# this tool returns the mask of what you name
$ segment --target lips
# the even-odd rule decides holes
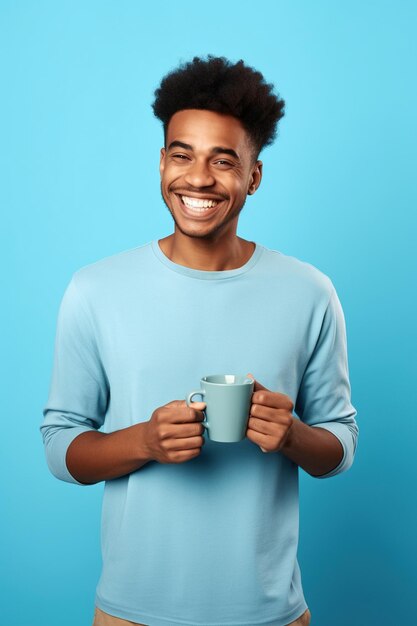
[[[181,198],[182,202],[189,208],[203,211],[213,207],[217,205],[218,201],[210,198],[198,198],[182,195]]]
[[[183,194],[175,193],[179,201],[182,212],[188,217],[196,219],[207,219],[217,212],[219,206],[222,202],[224,200],[219,198],[201,197],[190,196]]]

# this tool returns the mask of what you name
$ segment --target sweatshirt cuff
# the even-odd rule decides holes
[[[322,428],[332,433],[341,443],[343,450],[343,455],[342,459],[338,465],[328,473],[317,476],[314,478],[328,478],[341,473],[349,469],[353,463],[354,453],[354,444],[352,434],[348,426],[345,424],[338,422],[329,422],[325,423],[314,424],[312,427]]]
[[[87,432],[94,429],[81,426],[64,428],[54,432],[54,436],[50,440],[45,442],[46,458],[50,470],[55,477],[63,481],[80,485],[86,485],[76,480],[69,471],[66,464],[66,456],[68,448],[74,439],[83,432]]]

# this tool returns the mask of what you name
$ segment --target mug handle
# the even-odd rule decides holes
[[[201,395],[203,399],[205,395],[205,391],[201,389],[190,392],[187,396],[186,401],[187,407],[188,405],[189,407],[193,400],[192,401],[193,396],[197,395]],[[207,417],[201,423],[205,429],[208,429]]]

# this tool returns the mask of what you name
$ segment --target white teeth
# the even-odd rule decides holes
[[[181,196],[182,200],[187,207],[196,210],[203,211],[216,206],[218,202],[214,200],[210,199],[200,199],[183,196]]]

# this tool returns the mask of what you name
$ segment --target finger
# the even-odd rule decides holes
[[[254,387],[254,391],[267,390],[267,388],[262,385],[259,381],[257,381],[253,375],[254,374],[249,373],[248,375],[247,373],[247,377],[252,378],[255,382]]]
[[[204,402],[191,402],[189,406],[189,408],[192,408],[197,410],[200,411],[204,410],[206,407],[206,403]]]
[[[248,428],[262,434],[276,436],[279,431],[279,426],[275,423],[261,419],[251,417],[248,422]],[[285,431],[286,427],[283,427]]]
[[[261,447],[262,451],[273,451],[270,448],[270,437],[267,435],[258,432],[252,429],[248,428],[246,435],[249,440]]]
[[[278,416],[277,414],[280,409],[272,408],[259,404],[252,404],[250,410],[250,416],[270,421],[277,421]]]
[[[186,438],[199,436],[203,434],[204,428],[200,422],[195,422],[190,423],[167,423],[160,426],[159,433],[159,439],[161,440],[182,439]]]
[[[201,448],[195,448],[195,449],[176,451],[170,452],[170,457],[173,457],[167,462],[177,464],[185,462],[197,457],[201,454]]]
[[[166,419],[172,423],[185,423],[199,421],[203,421],[204,417],[203,409],[206,407],[205,403],[194,403],[189,408],[185,402],[177,405],[171,403],[165,406],[166,415]]]
[[[192,402],[188,406],[185,400],[175,400],[166,404],[165,407],[181,409],[189,407],[194,408],[198,410],[204,410],[206,406],[206,402]]]
[[[252,396],[252,403],[279,409],[282,409],[287,411],[292,412],[294,407],[292,400],[287,395],[277,392],[273,392],[266,390],[262,390],[258,391],[255,391]]]
[[[196,421],[201,422],[205,419],[205,415],[201,410],[197,410],[193,409],[190,408],[191,413],[191,417],[192,417],[191,421]]]
[[[186,406],[187,406],[186,401],[184,400],[175,400],[170,402],[165,405],[167,407],[175,407],[180,408]]]
[[[252,404],[250,411],[250,416],[262,419],[276,424],[289,425],[292,421],[293,417],[291,413],[286,409],[282,409],[272,408],[268,406],[257,404]]]
[[[196,448],[200,448],[204,445],[205,441],[202,436],[194,436],[196,437],[191,437],[166,440],[163,445],[163,448],[168,451],[173,451],[190,450]]]
[[[172,430],[171,438],[181,439],[183,438],[194,437],[202,435],[204,431],[204,428],[200,422],[192,423],[183,424],[180,426],[174,424],[175,430]]]

